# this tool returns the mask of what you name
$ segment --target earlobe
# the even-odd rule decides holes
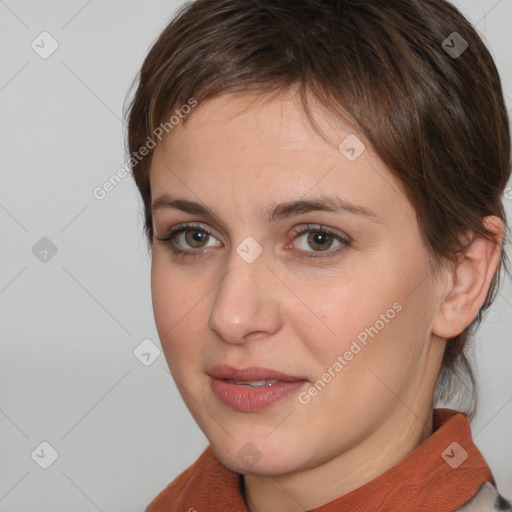
[[[450,338],[458,335],[473,321],[485,300],[493,277],[500,262],[503,232],[503,223],[498,217],[489,216],[484,219],[485,227],[493,232],[494,242],[480,235],[474,236],[472,241],[464,255],[459,259],[458,263],[451,266],[446,270],[447,284],[432,330],[433,334],[443,338]]]

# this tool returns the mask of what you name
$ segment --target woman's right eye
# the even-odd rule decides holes
[[[172,229],[161,238],[156,237],[156,239],[160,241],[168,247],[174,255],[183,257],[186,256],[194,256],[199,255],[201,251],[197,250],[210,246],[202,244],[206,241],[213,237],[212,232],[207,228],[199,225],[187,224]],[[182,247],[187,245],[193,249],[183,249]],[[220,245],[220,242],[213,245],[213,246]],[[176,244],[176,239],[181,245]]]

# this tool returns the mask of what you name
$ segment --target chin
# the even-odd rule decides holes
[[[211,442],[212,450],[221,463],[229,469],[242,474],[259,476],[280,475],[299,470],[302,462],[296,459],[297,449],[292,450],[294,455],[285,453],[282,443],[278,443],[277,446],[273,446],[267,442],[266,446],[260,446],[264,443],[257,444],[250,441],[242,442],[232,440],[228,446]]]

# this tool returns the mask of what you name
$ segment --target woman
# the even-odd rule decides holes
[[[469,422],[477,407],[474,398],[466,412],[434,407],[436,400],[450,397],[460,376],[475,385],[465,349],[495,295],[506,260],[502,245],[508,229],[501,199],[510,175],[510,130],[499,77],[490,54],[472,27],[454,7],[442,0],[295,0],[198,0],[183,7],[153,45],[141,69],[137,91],[129,109],[128,141],[134,176],[145,207],[145,227],[152,256],[152,295],[156,325],[170,371],[187,407],[211,444],[202,455],[151,502],[147,512],[180,511],[475,511],[512,510],[511,504],[499,493],[491,471],[472,440]]]

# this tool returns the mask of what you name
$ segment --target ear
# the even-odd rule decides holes
[[[482,305],[489,289],[491,280],[501,260],[501,254],[503,231],[503,222],[497,216],[489,216],[484,218],[484,226],[494,233],[493,237],[496,244],[482,236],[474,236],[472,243],[457,264],[451,265],[447,271],[446,287],[432,329],[432,333],[442,338],[450,338],[458,335],[473,321]]]

